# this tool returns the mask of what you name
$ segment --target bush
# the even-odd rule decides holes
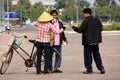
[[[81,24],[77,24],[77,27],[80,28]]]
[[[115,23],[111,25],[104,25],[103,28],[104,31],[109,31],[116,30],[120,30],[120,24],[115,24]],[[81,24],[77,24],[77,27],[80,28]]]
[[[109,31],[116,30],[120,30],[120,24],[114,24],[107,26],[103,26],[104,31]]]

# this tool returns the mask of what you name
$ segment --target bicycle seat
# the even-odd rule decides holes
[[[30,42],[35,44],[37,42],[35,40],[31,39],[29,39],[29,43]]]

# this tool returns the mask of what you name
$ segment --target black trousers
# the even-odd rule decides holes
[[[104,70],[104,68],[102,62],[101,56],[99,52],[99,45],[98,44],[96,45],[84,45],[84,61],[85,69],[86,67],[87,71],[92,72],[92,58],[93,58],[96,64],[98,70],[100,71]]]
[[[37,73],[41,73],[41,56],[44,49],[44,56],[45,60],[44,69],[44,73],[48,72],[48,67],[49,63],[50,59],[49,61],[50,48],[50,43],[46,43],[38,42],[36,43],[37,51],[37,64],[36,69]]]

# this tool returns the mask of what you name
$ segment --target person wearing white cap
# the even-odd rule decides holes
[[[63,30],[64,29],[56,31],[54,27],[50,22],[53,18],[49,13],[45,12],[41,13],[43,14],[38,18],[38,22],[34,25],[38,28],[38,33],[36,39],[37,54],[37,62],[36,71],[37,73],[35,74],[41,74],[41,58],[42,52],[44,49],[45,55],[45,61],[44,70],[44,74],[48,74],[48,70],[49,60],[50,46],[50,33],[52,32],[56,34],[58,34],[62,32]]]

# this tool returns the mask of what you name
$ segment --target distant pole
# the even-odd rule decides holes
[[[79,7],[77,4],[77,24],[79,20],[79,9],[78,11]]]
[[[76,18],[77,24],[79,21],[79,0],[77,0],[77,4],[76,2],[77,6],[77,9]]]
[[[93,14],[95,18],[96,14],[95,11],[96,13],[96,8],[94,0],[91,0],[91,7],[93,7],[93,11],[94,13]]]
[[[23,23],[22,22],[22,11],[20,7],[20,26],[21,28]]]
[[[0,20],[2,23],[2,1],[0,1]]]
[[[96,12],[95,8],[95,4],[94,6],[94,18],[96,15],[95,11]]]
[[[9,15],[9,1],[7,0],[7,12]],[[7,25],[9,25],[9,17],[7,17]]]
[[[109,4],[110,8],[110,17],[109,21],[111,22],[112,21],[111,16],[112,16],[111,12],[112,0],[110,0]]]
[[[3,13],[3,22],[4,20],[4,13],[5,15],[4,6],[4,0],[3,1],[3,11],[2,9]]]

